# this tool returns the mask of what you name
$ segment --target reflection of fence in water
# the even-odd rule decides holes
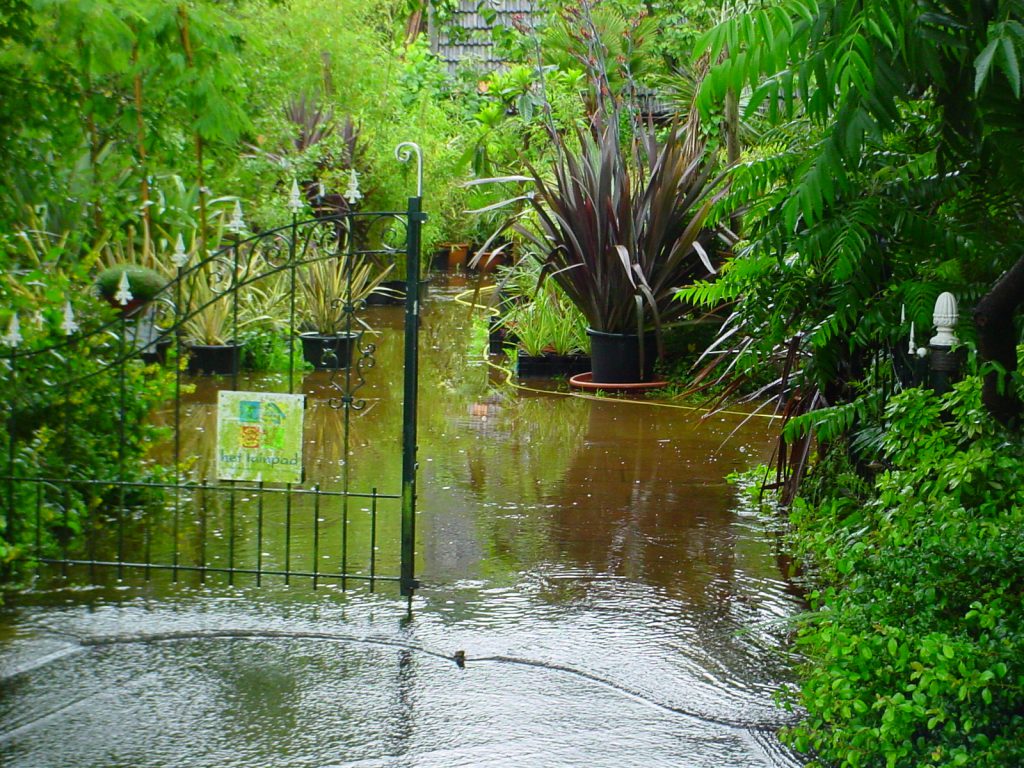
[[[260,582],[263,576],[308,576],[319,579],[377,578],[380,569],[392,574],[397,569],[400,522],[398,496],[369,485],[356,489],[345,475],[352,463],[352,446],[376,442],[379,430],[389,427],[372,419],[378,402],[370,399],[362,411],[348,413],[328,405],[329,388],[309,386],[308,405],[305,412],[303,442],[304,482],[297,485],[216,481],[216,386],[205,386],[181,407],[178,451],[182,457],[183,477],[189,485],[166,503],[165,511],[149,532],[139,531],[136,543],[150,547],[154,561],[177,564],[182,573],[196,573],[201,581],[216,572],[233,584],[239,574]],[[153,449],[154,459],[171,458],[174,448],[169,442]],[[380,464],[360,474],[380,478]],[[400,425],[390,424],[395,433]]]

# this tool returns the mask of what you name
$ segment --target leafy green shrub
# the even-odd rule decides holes
[[[104,481],[154,479],[162,471],[147,464],[146,453],[161,432],[149,419],[152,408],[166,401],[173,390],[174,372],[131,359],[131,322],[108,324],[115,314],[86,290],[95,283],[88,259],[77,259],[59,243],[45,249],[26,246],[0,256],[0,328],[10,330],[14,310],[21,321],[17,348],[8,335],[0,349],[0,458],[0,578],[10,578],[12,564],[28,560],[39,549],[45,557],[80,545],[84,539],[100,535],[123,501],[125,508],[142,503],[141,492],[131,489],[120,490]]]
[[[242,349],[241,365],[244,369],[267,373],[287,373],[290,367],[295,372],[302,372],[312,370],[312,366],[303,359],[301,343],[296,339],[291,348],[286,334],[275,329],[259,328],[252,328],[241,333]]]
[[[869,500],[835,491],[816,506],[798,502],[792,516],[803,557],[815,566],[820,589],[810,595],[816,612],[801,622],[797,644],[806,657],[802,686],[791,697],[808,711],[803,723],[785,735],[796,748],[817,754],[820,765],[865,766],[1007,766],[1024,764],[1024,609],[1020,575],[1024,574],[1024,448],[1018,436],[1002,430],[983,412],[979,377],[970,377],[945,396],[913,388],[893,397],[886,409],[883,454],[884,470],[876,478]]]
[[[159,468],[147,466],[144,455],[162,431],[149,420],[152,409],[170,397],[174,373],[130,359],[123,366],[123,384],[118,368],[109,368],[109,361],[120,354],[118,342],[105,334],[86,335],[55,353],[32,354],[20,350],[13,370],[10,358],[0,358],[0,393],[10,415],[0,430],[0,452],[5,479],[0,484],[0,561],[6,564],[31,557],[38,548],[44,556],[53,556],[64,546],[75,548],[87,537],[109,525],[122,498],[118,487],[94,481],[139,481],[159,477]],[[53,478],[67,482],[16,482],[9,478]],[[124,502],[131,507],[144,501],[128,490]],[[49,386],[28,386],[27,382],[49,382]]]

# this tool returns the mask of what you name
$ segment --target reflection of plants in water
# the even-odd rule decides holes
[[[487,515],[473,514],[471,523],[459,521],[457,511],[448,518],[446,525],[472,526],[474,539],[487,551],[480,565],[486,575],[499,581],[555,554],[548,501],[557,491],[587,428],[587,403],[578,400],[523,396],[510,389],[490,389],[489,394],[468,405],[460,403],[455,414],[449,409],[449,426],[424,444],[424,454],[433,458],[432,469],[438,476],[434,483],[465,488],[472,497],[473,508],[488,507],[493,511]],[[449,439],[451,431],[465,435],[468,430],[473,441],[468,449],[465,442]]]
[[[303,458],[307,483],[317,482],[326,488],[341,487],[346,459],[352,459],[352,452],[365,445],[369,438],[367,426],[377,402],[369,401],[364,410],[347,412],[342,408],[335,408],[327,400],[311,400],[307,407],[305,418]]]
[[[584,403],[569,398],[533,397],[519,395],[509,390],[493,389],[488,412],[481,412],[480,403],[470,406],[469,423],[477,429],[488,423],[489,435],[494,439],[482,440],[473,452],[467,455],[467,464],[473,493],[481,500],[535,504],[541,503],[560,486],[563,477],[587,430],[587,410]]]
[[[189,402],[181,405],[179,426],[180,464],[183,479],[194,482],[200,482],[205,479],[214,479],[216,454],[216,425],[217,409],[215,403]]]
[[[732,595],[737,592],[738,561],[745,555],[736,545],[735,516],[730,507],[731,490],[724,484],[724,476],[733,466],[744,466],[751,460],[737,443],[722,444],[730,426],[715,423],[697,424],[685,412],[649,406],[594,402],[589,410],[586,437],[564,476],[564,483],[553,499],[554,529],[560,552],[583,569],[658,585],[689,602],[706,605],[711,612],[728,611]]]
[[[346,466],[344,410],[332,408],[327,401],[337,394],[324,374],[309,374],[301,384],[307,396],[303,441],[305,480],[289,497],[282,486],[269,486],[262,493],[254,492],[252,482],[222,483],[215,480],[216,444],[216,383],[203,381],[199,390],[180,405],[181,480],[196,485],[174,493],[162,510],[153,509],[147,521],[148,529],[137,536],[133,546],[150,550],[153,562],[171,563],[175,555],[182,566],[272,570],[286,568],[307,572],[368,574],[372,557],[378,574],[397,574],[400,515],[396,499],[370,498],[371,491],[396,496],[400,493],[400,401],[394,409],[371,397],[364,410],[351,412],[347,440],[351,452]],[[287,389],[280,378],[262,377],[242,382],[243,389]],[[170,440],[154,448],[153,459],[169,467],[174,465],[174,443]],[[345,468],[352,470],[350,490],[360,495],[341,497]],[[235,575],[235,584],[251,583],[256,575],[249,573]],[[172,408],[156,416],[164,424],[174,421]],[[205,580],[223,584],[229,576],[209,573]],[[202,578],[191,572],[180,575],[192,581]],[[397,439],[388,441],[382,434],[393,433]],[[281,576],[263,576],[280,582]],[[370,512],[376,506],[376,522]]]
[[[473,350],[471,344],[465,342],[466,331],[471,328],[475,316],[480,313],[481,309],[449,301],[432,303],[425,314],[420,333],[420,362],[421,380],[452,395],[471,395],[465,388],[474,386],[475,380],[465,375],[465,369],[475,358],[482,363],[478,348]]]

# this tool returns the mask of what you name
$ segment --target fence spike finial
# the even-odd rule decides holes
[[[17,311],[11,317],[6,334],[2,339],[3,343],[12,348],[17,348],[23,340],[20,330],[20,321]]]
[[[293,183],[289,195],[288,206],[289,210],[296,214],[300,212],[303,206],[300,190],[296,179],[293,179]]]
[[[115,299],[122,307],[127,305],[135,298],[131,292],[129,278],[127,270],[123,270],[118,285],[118,289],[114,297]]]
[[[75,318],[73,308],[70,300],[66,300],[63,312],[63,318],[61,328],[66,336],[70,336],[79,331],[80,327]]]
[[[189,259],[189,255],[185,248],[183,237],[181,233],[178,233],[176,241],[174,251],[171,258],[173,264],[179,269],[184,267],[187,263]]]
[[[358,175],[355,169],[351,168],[348,186],[343,196],[350,206],[355,206],[358,201],[363,198],[363,193],[359,190]]]
[[[237,235],[242,234],[246,228],[240,201],[236,199],[232,217],[227,226],[230,231]]]

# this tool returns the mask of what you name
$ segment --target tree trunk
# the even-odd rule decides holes
[[[425,18],[424,9],[426,4],[423,3],[418,5],[407,20],[404,38],[405,47],[408,47],[414,43],[425,27],[424,18]]]
[[[323,91],[325,100],[330,101],[335,96],[335,89],[333,81],[333,69],[331,53],[327,51],[321,51],[321,57],[322,71]]]
[[[1007,372],[994,371],[986,374],[983,386],[983,403],[992,416],[1003,425],[1018,427],[1022,405],[1013,388],[1008,374],[1017,369],[1017,339],[1014,320],[1015,313],[1024,301],[1024,256],[1020,256],[1017,261],[995,284],[992,288],[977,304],[974,311],[974,320],[978,335],[978,352],[982,360],[998,363]]]

